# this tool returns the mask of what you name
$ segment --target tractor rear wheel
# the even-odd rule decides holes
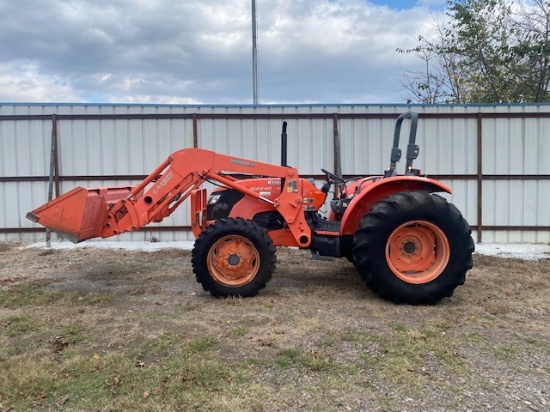
[[[466,271],[472,268],[472,255],[474,248],[470,227],[457,208],[440,196],[420,191],[395,193],[376,203],[363,217],[354,238],[355,245],[353,252],[356,266],[366,284],[379,296],[397,303],[420,304],[434,304],[443,298],[452,296],[456,287],[464,283]]]
[[[192,266],[197,280],[202,286],[205,291],[209,291],[214,296],[224,297],[233,296],[248,297],[256,295],[258,291],[264,288],[271,278],[275,268],[276,259],[275,250],[271,239],[263,229],[251,221],[240,218],[228,218],[218,220],[203,231],[196,240],[192,253]]]

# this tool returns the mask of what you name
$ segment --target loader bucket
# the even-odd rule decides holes
[[[128,197],[134,187],[116,187],[88,188],[78,187],[26,214],[27,218],[56,232],[74,243],[97,237],[101,237],[108,208],[117,201]]]

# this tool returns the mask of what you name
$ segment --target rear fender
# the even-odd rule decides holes
[[[396,192],[416,191],[437,192],[442,192],[451,193],[451,189],[446,185],[438,181],[428,178],[413,176],[397,176],[389,178],[381,179],[369,185],[356,194],[348,206],[346,212],[342,218],[341,229],[341,235],[353,235],[358,227],[361,219],[366,212],[377,202]]]

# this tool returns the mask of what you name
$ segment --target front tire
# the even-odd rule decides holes
[[[275,268],[276,259],[275,250],[271,239],[263,229],[251,221],[240,218],[226,218],[217,221],[205,229],[196,240],[192,253],[192,266],[197,280],[202,286],[205,291],[209,291],[213,296],[226,297],[232,296],[247,297],[255,296],[270,281]]]
[[[353,252],[356,265],[365,283],[379,296],[397,303],[420,304],[434,304],[443,298],[452,296],[456,287],[464,283],[466,271],[473,267],[472,256],[474,248],[470,227],[456,207],[437,195],[419,191],[395,193],[376,203],[363,217],[354,238],[355,244]]]

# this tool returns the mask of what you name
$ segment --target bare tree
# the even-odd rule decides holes
[[[443,40],[444,25],[439,21],[434,23],[429,33],[417,35],[418,45],[412,49],[397,49],[397,53],[413,54],[423,62],[423,70],[412,70],[402,69],[402,76],[398,81],[407,94],[407,100],[428,104],[439,103],[460,103],[460,77],[457,72],[458,68],[456,62],[458,57],[450,53],[441,53],[444,47]]]
[[[519,15],[521,18],[516,22],[520,32],[524,34],[522,41],[523,60],[527,68],[526,72],[532,75],[527,77],[525,86],[530,87],[534,102],[550,101],[550,1],[535,0],[521,5]]]
[[[450,21],[445,24],[441,22],[435,23],[430,36],[419,34],[417,47],[405,50],[397,49],[398,53],[413,53],[424,62],[424,70],[415,71],[403,70],[399,82],[411,101],[426,103],[476,103],[550,101],[549,89],[550,75],[550,0],[534,0],[530,3],[516,3],[506,0],[448,0],[447,15]]]

